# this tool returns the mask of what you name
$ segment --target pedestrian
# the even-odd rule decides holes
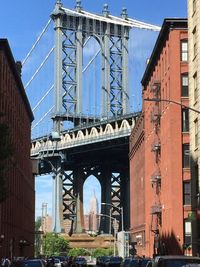
[[[11,262],[8,257],[7,255],[3,260],[2,263],[2,267],[10,267],[11,263]]]

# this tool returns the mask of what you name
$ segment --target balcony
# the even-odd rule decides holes
[[[150,149],[154,152],[160,152],[160,150],[161,146],[159,142],[154,142],[156,143],[152,144],[152,149]]]
[[[160,92],[161,84],[159,80],[155,80],[152,84],[151,86],[151,90],[150,88],[151,92],[155,93],[154,94],[154,96],[158,96]]]
[[[159,204],[155,204],[151,206],[151,214],[160,214],[162,211],[162,206]]]
[[[151,182],[154,183],[160,183],[161,181],[161,174],[159,172],[155,172],[151,177]]]

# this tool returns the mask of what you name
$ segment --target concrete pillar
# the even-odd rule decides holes
[[[110,110],[110,44],[109,46],[110,40],[110,26],[111,25],[107,24],[106,29],[103,40],[102,57],[102,100],[102,110],[101,112],[103,117],[107,118],[109,116]]]
[[[102,172],[102,176],[100,181],[101,185],[101,199],[102,203],[106,203],[111,204],[111,172],[109,169],[105,168]],[[107,235],[110,231],[110,218],[106,217],[107,216],[103,217],[101,215],[100,222],[100,227],[99,232],[107,233]],[[108,216],[110,216],[110,205],[101,205],[101,214],[105,214]]]

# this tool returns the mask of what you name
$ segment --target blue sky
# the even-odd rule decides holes
[[[55,1],[51,0],[9,0],[5,1],[1,0],[0,19],[0,37],[8,39],[14,56],[16,60],[23,60],[38,36],[46,24],[54,7]],[[111,14],[116,16],[120,15],[123,7],[127,7],[128,16],[134,19],[161,26],[164,18],[181,17],[187,17],[187,0],[152,0],[154,1],[146,0],[95,0],[82,0],[82,6],[85,11],[101,14],[104,4],[107,3]],[[136,42],[131,44],[131,48],[137,60],[133,64],[137,63],[138,66],[135,71],[135,76],[138,80],[138,87],[140,87],[140,82],[145,65],[145,57],[149,57],[156,39],[156,34],[143,31],[143,34],[135,32]],[[51,193],[52,181],[49,176],[36,177],[36,215],[41,215],[41,210],[42,202],[48,203],[49,213],[51,213]],[[87,204],[94,191],[99,199],[100,191],[99,185],[91,176],[86,182],[86,186],[88,194],[84,194]],[[62,0],[64,7],[73,9],[75,5],[75,0]],[[34,66],[34,61],[29,65],[29,69]],[[138,52],[138,45],[143,47]],[[138,88],[138,98],[140,98],[140,91]]]

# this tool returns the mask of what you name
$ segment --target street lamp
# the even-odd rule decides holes
[[[185,108],[193,111],[199,114],[200,114],[200,110],[195,109],[191,107],[187,106],[180,102],[173,100],[169,99],[153,98],[145,98],[142,100],[152,102],[164,102],[173,103],[181,106]]]
[[[106,214],[97,214],[100,216],[105,217],[103,216],[110,218],[110,222],[112,218],[113,221],[114,219],[114,246],[113,244],[114,252],[114,256],[116,256],[116,240],[117,228],[117,224],[119,224],[119,221],[114,217],[110,216]]]
[[[123,207],[120,207],[121,213],[121,227],[122,229],[120,230],[124,231],[124,226],[123,211]],[[110,207],[110,218],[111,216],[111,207],[115,208],[116,207],[112,204],[110,203],[106,203],[104,202],[100,204],[105,205],[111,206]],[[110,219],[109,233],[111,233],[111,221]]]

